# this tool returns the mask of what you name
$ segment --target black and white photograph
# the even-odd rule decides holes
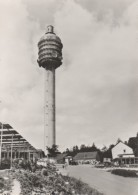
[[[0,0],[0,195],[138,195],[138,0]]]

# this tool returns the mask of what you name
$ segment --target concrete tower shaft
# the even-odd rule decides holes
[[[55,123],[56,119],[55,96],[55,69],[61,65],[62,63],[62,48],[63,46],[59,37],[55,35],[54,31],[53,30],[53,26],[48,26],[47,31],[44,36],[43,35],[38,44],[39,53],[38,51],[38,62],[39,66],[44,68],[45,70],[45,78],[46,76],[45,85],[45,107],[44,105],[45,111],[45,128],[43,129],[48,132],[46,137],[46,132],[45,133],[45,140],[48,135],[48,142],[45,146],[46,149],[46,146],[51,147],[52,147],[52,145],[56,144],[56,130]]]
[[[55,125],[56,120],[56,116],[55,95],[55,70],[54,66],[50,69],[52,70],[47,70],[45,71],[46,81],[46,91],[45,98],[46,96],[45,103],[45,110],[46,114],[45,119],[45,130],[48,130],[47,134],[48,138],[48,142],[47,145],[48,147],[52,147],[53,144],[56,144],[56,123]]]

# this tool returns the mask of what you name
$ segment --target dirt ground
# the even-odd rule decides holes
[[[0,170],[0,177],[1,177],[5,180],[4,183],[7,183],[11,186],[10,189],[5,189],[4,187],[4,192],[2,189],[0,193],[2,195],[8,194],[13,195],[19,195],[21,191],[20,184],[16,179],[12,180],[11,180],[8,170]]]

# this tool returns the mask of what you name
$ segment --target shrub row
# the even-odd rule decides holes
[[[114,169],[114,171],[113,169],[111,173],[117,175],[127,177],[137,177],[137,176],[136,172],[132,170],[120,169]]]

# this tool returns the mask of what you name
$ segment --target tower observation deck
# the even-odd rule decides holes
[[[62,63],[62,50],[63,46],[60,39],[54,32],[53,25],[52,27],[51,25],[47,27],[47,32],[43,35],[38,43],[38,50],[39,48],[38,56],[38,60],[37,60],[40,67],[43,67],[45,70],[45,90],[44,115],[45,121],[44,128],[45,134],[44,132],[45,138],[44,136],[45,142],[45,151],[47,146],[51,148],[51,147],[56,144],[56,123],[55,125],[56,118],[55,99],[55,69],[59,67]],[[46,145],[46,137],[48,138],[47,143]]]

